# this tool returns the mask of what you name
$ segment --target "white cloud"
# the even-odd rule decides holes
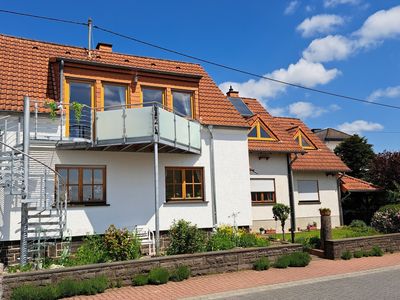
[[[306,5],[305,9],[307,11],[305,12],[310,12],[314,11],[315,7],[310,5]]]
[[[327,7],[334,7],[338,5],[345,4],[350,4],[355,5],[360,3],[362,1],[358,0],[325,0],[324,2],[324,6]]]
[[[307,48],[303,52],[303,56],[306,60],[316,62],[327,62],[335,60],[342,60],[347,58],[354,50],[353,42],[345,37],[338,35],[329,35],[323,38],[313,40]]]
[[[358,42],[360,47],[365,47],[373,45],[382,41],[385,39],[394,38],[400,37],[400,6],[396,6],[388,10],[381,10],[368,17],[361,28],[353,34],[358,38]]]
[[[368,96],[367,100],[372,102],[378,100],[382,98],[395,98],[400,97],[400,85],[398,86],[389,87],[382,89],[378,89],[374,91]]]
[[[340,106],[336,104],[333,104],[329,106],[329,110],[333,112],[336,111],[340,110],[342,108]]]
[[[327,109],[320,107],[316,106],[310,102],[306,102],[301,101],[290,104],[288,107],[288,110],[289,114],[301,119],[305,119],[311,117],[317,117],[327,112]]]
[[[319,34],[324,34],[329,33],[336,29],[340,26],[344,24],[344,19],[337,15],[320,14],[322,15],[316,15],[310,18],[306,18],[303,22],[298,25],[296,29],[301,33],[303,37],[310,37]]]
[[[287,15],[293,14],[296,10],[300,3],[298,2],[300,1],[291,1],[287,6],[284,11],[284,14]]]
[[[326,69],[322,64],[310,62],[302,58],[297,63],[289,65],[287,69],[281,68],[263,76],[270,77],[274,79],[301,85],[308,87],[314,87],[314,86],[328,83],[340,74],[340,71],[336,69]],[[219,88],[224,92],[228,91],[230,85],[232,85],[234,89],[239,91],[242,96],[252,97],[260,99],[271,98],[286,90],[287,86],[282,84],[272,82],[265,79],[253,80],[255,79],[251,79],[243,83],[233,82],[225,82],[220,84]]]
[[[363,120],[357,120],[350,123],[351,122],[346,122],[337,126],[337,128],[341,131],[343,131],[349,134],[353,134],[357,133],[360,134],[364,132],[374,131],[378,131],[383,130],[384,126],[378,123],[370,122]]]
[[[279,116],[286,115],[286,111],[287,111],[285,107],[277,107],[273,108],[267,108],[267,110],[271,115],[275,116]]]

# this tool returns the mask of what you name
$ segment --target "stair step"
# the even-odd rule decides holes
[[[36,222],[28,223],[28,226],[33,226],[31,227],[38,226],[47,226],[56,225],[60,225],[60,223],[56,221],[52,221],[54,222]]]
[[[40,230],[32,229],[28,229],[27,231],[28,235],[30,233],[37,233],[41,232],[39,233],[55,232],[59,232],[61,231],[60,228],[51,228],[47,229],[43,229],[39,231]]]
[[[28,215],[28,219],[43,218],[58,218],[61,216],[58,214],[37,214],[35,215]]]

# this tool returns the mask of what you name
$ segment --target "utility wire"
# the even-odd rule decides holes
[[[240,73],[274,82],[281,84],[298,88],[318,93],[340,98],[373,105],[400,110],[400,106],[398,106],[376,102],[372,102],[367,100],[338,93],[318,89],[307,87],[302,85],[284,81],[261,75],[212,61],[187,54],[152,43],[130,36],[95,25],[92,26],[94,28],[107,33],[139,43],[161,50],[204,63]],[[89,25],[86,23],[69,20],[50,17],[36,15],[0,9],[0,12],[5,13],[47,20],[48,21],[53,21],[85,26]]]

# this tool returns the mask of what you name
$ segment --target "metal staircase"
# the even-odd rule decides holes
[[[12,208],[21,208],[21,265],[29,261],[39,261],[44,255],[49,245],[54,245],[57,240],[63,239],[66,231],[67,202],[66,191],[66,186],[63,179],[59,173],[51,167],[37,159],[22,150],[22,144],[18,144],[20,132],[20,124],[14,128],[7,127],[7,118],[0,120],[0,188],[4,190],[0,195],[4,201],[12,201]],[[24,139],[29,137],[29,133],[24,135]]]

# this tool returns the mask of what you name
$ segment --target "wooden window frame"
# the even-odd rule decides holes
[[[105,97],[104,86],[107,85],[114,86],[125,87],[126,88],[125,97],[125,106],[128,106],[129,100],[129,96],[130,92],[129,88],[129,84],[126,84],[118,82],[102,81],[101,84],[101,104],[100,111],[104,111],[105,105]]]
[[[58,173],[62,169],[78,169],[78,184],[69,184],[69,175],[66,179],[66,183],[67,193],[69,192],[69,185],[78,186],[78,201],[68,201],[68,205],[73,206],[102,206],[107,205],[106,192],[106,179],[107,169],[105,165],[56,165],[55,168]],[[101,185],[99,184],[93,184],[93,170],[98,169],[103,170],[102,186],[103,196],[103,201],[89,201],[83,202],[83,186],[90,185],[92,186],[92,192],[93,194],[93,189],[95,185]],[[83,169],[92,169],[92,184],[83,184]],[[57,179],[55,184],[58,184]],[[69,200],[69,193],[68,198]]]
[[[306,150],[315,150],[317,149],[314,144],[308,136],[300,129],[299,129],[294,136],[293,140],[294,139],[295,141],[298,137],[299,142],[298,142],[300,146],[301,147]],[[302,143],[302,138],[303,138],[311,145],[309,146],[303,146]]]
[[[264,125],[259,121],[258,122],[257,120],[248,133],[250,133],[256,126],[257,136],[258,137],[248,137],[249,140],[255,140],[272,141],[276,141],[275,135]],[[261,137],[261,126],[270,136],[270,138],[265,138]]]
[[[297,191],[299,199],[299,204],[320,204],[321,202],[320,195],[319,180],[317,179],[304,179],[300,180],[297,180]],[[303,182],[301,181],[315,181],[317,184],[317,189],[318,199],[316,200],[310,200],[302,199],[301,201],[300,197],[299,186],[299,182]]]
[[[165,167],[165,201],[168,202],[205,202],[204,185],[204,167]],[[188,170],[192,170],[191,171],[197,170],[201,170],[200,183],[194,183],[194,181],[192,181],[193,189],[193,193],[194,191],[194,185],[200,185],[202,189],[200,189],[202,197],[200,198],[197,197],[187,198],[186,193],[186,176],[185,172]],[[167,182],[167,177],[168,171],[172,171],[173,172],[177,171],[181,171],[181,175],[182,181],[180,184],[182,189],[182,196],[181,198],[175,197],[168,199],[167,196],[167,191],[168,185],[171,185],[171,184]],[[172,180],[172,185],[173,185],[177,185],[173,182],[173,178]]]
[[[185,93],[190,94],[191,110],[191,115],[190,117],[186,116],[184,117],[191,119],[195,119],[195,114],[194,112],[195,108],[194,101],[195,91],[188,90],[172,89],[171,90],[171,105],[172,111],[175,111],[174,106],[174,92]]]
[[[275,204],[276,202],[276,194],[275,190],[274,192],[268,191],[270,192],[263,191],[265,192],[256,191],[258,192],[252,191],[251,193],[251,197],[252,205],[264,205]],[[258,194],[256,193],[261,193],[261,198],[263,199],[257,200],[253,200],[253,194]],[[264,195],[265,193],[273,195],[272,196],[272,200],[266,200],[264,199]]]
[[[166,88],[164,87],[153,86],[143,85],[144,86],[140,86],[140,101],[143,108],[144,103],[143,90],[157,90],[162,91],[162,106],[163,108],[167,107],[166,94]]]

